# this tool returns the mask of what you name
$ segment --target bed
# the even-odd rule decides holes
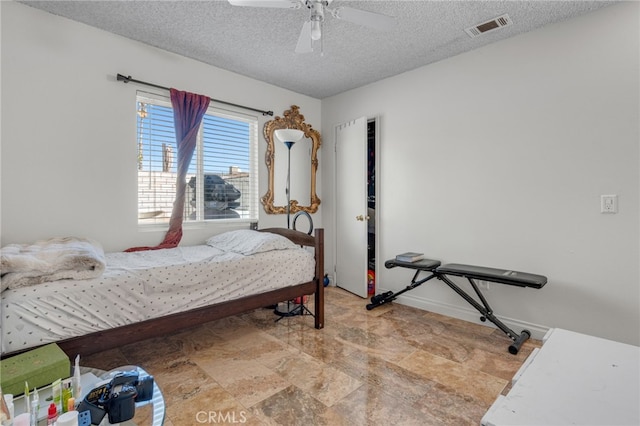
[[[7,289],[2,292],[2,358],[54,341],[70,356],[85,355],[160,336],[210,321],[313,294],[314,327],[318,329],[324,328],[324,229],[316,229],[313,236],[292,229],[269,228],[258,231],[243,230],[232,231],[212,237],[203,245],[141,252],[105,254],[105,269],[98,277],[86,279],[64,279]],[[246,235],[270,243],[247,243]]]

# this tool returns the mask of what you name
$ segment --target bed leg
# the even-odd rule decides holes
[[[510,354],[516,355],[521,347],[524,343],[527,340],[531,337],[531,333],[527,330],[526,329],[521,332],[521,333],[514,341],[509,347],[508,349]]]
[[[320,329],[324,328],[324,313],[325,309],[324,300],[325,296],[324,281],[324,228],[317,228],[315,231],[315,242],[314,249],[316,265],[315,276],[316,289],[314,297],[315,304],[314,306],[315,316],[314,314],[315,323],[314,325],[316,329]]]
[[[315,292],[314,307],[314,318],[315,322],[314,325],[316,329],[320,329],[324,328],[324,291],[323,284],[324,283],[320,282],[320,288]]]

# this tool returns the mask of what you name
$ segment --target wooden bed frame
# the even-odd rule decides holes
[[[315,329],[322,329],[324,325],[324,232],[322,228],[315,230],[315,236],[285,228],[267,228],[259,231],[274,233],[285,236],[293,242],[302,246],[314,247],[315,253],[315,278],[311,281],[305,283],[221,303],[144,321],[68,339],[57,342],[59,346],[68,356],[73,357],[79,354],[82,356],[118,347],[150,338],[162,336],[207,322],[234,315],[293,299],[300,296],[314,294],[314,309]]]

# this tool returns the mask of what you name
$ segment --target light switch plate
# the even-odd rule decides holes
[[[617,195],[601,195],[601,213],[618,213],[618,199]]]

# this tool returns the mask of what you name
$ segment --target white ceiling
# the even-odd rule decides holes
[[[232,6],[225,0],[207,1],[19,1],[21,3],[209,64],[319,99],[337,94],[474,49],[484,45],[611,5],[612,1],[365,1],[335,0],[330,7],[346,6],[393,16],[397,23],[390,32],[381,32],[338,19],[326,13],[323,35],[324,51],[304,54],[294,53],[300,30],[310,12],[304,7],[297,10],[243,7]],[[463,30],[507,13],[514,24],[472,38]],[[168,86],[172,82],[155,82]]]

